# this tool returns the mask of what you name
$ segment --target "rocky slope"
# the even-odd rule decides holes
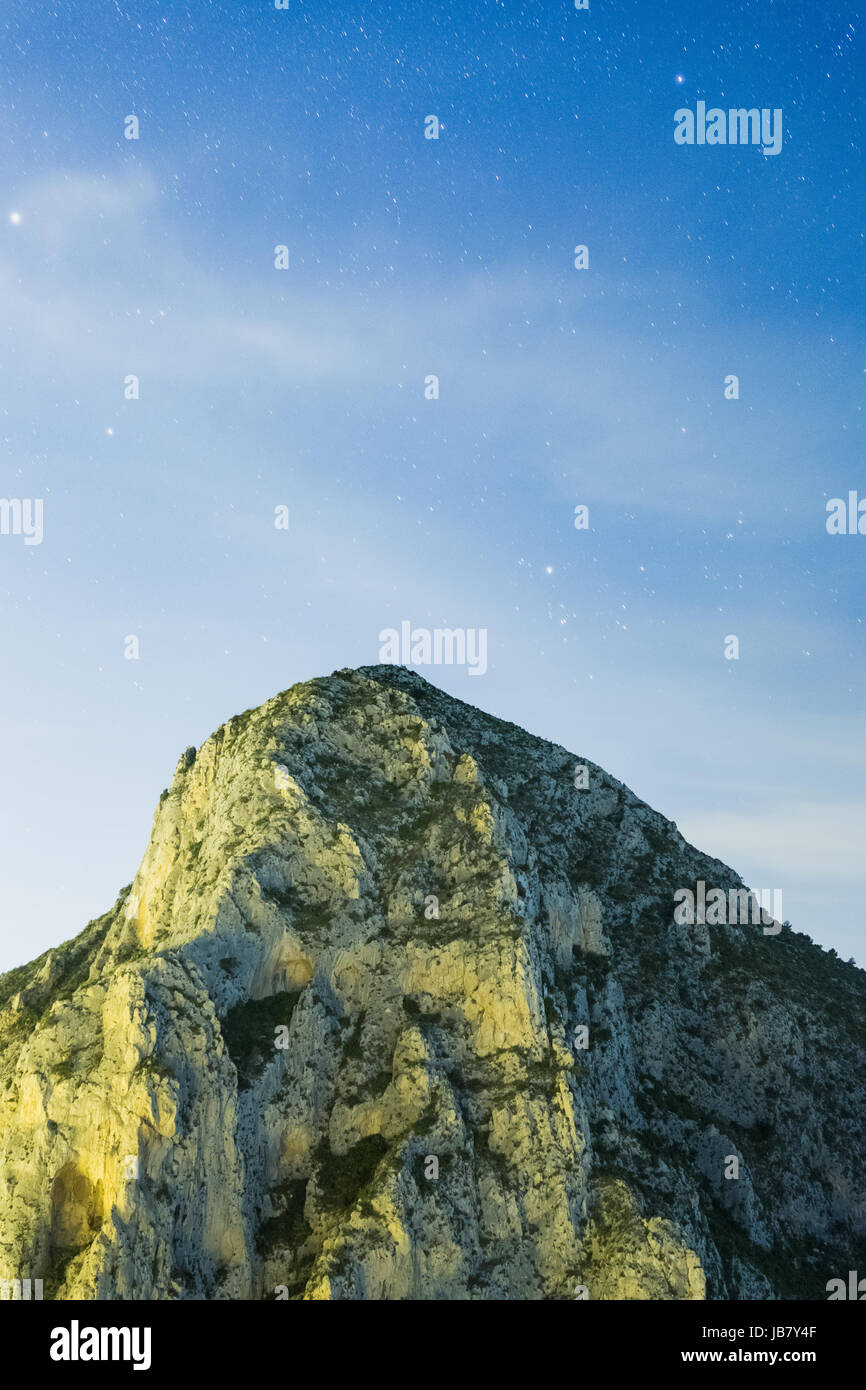
[[[75,940],[0,978],[0,1277],[42,1277],[47,1298],[574,1299],[826,1298],[826,1281],[866,1265],[863,1144],[866,975],[789,929],[676,924],[673,893],[700,880],[727,889],[741,884],[733,870],[689,847],[672,824],[587,760],[589,788],[575,788],[575,756],[449,697],[401,667],[372,667],[302,684],[230,722],[182,759],[156,813],[151,841],[133,885]]]

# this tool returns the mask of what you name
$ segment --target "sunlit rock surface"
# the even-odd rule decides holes
[[[674,924],[674,891],[701,881],[727,889],[741,885],[737,873],[686,844],[674,826],[593,764],[449,697],[403,668],[372,667],[302,684],[231,721],[180,759],[137,876],[110,911],[71,942],[0,978],[0,1278],[42,1277],[46,1297],[116,1299],[575,1299],[826,1298],[826,1281],[866,1265],[866,1191],[863,1137],[866,975],[788,929]],[[575,762],[589,766],[589,789],[575,789]]]

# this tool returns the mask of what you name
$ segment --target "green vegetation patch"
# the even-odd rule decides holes
[[[300,993],[283,991],[263,999],[251,1000],[238,1004],[227,1013],[221,1024],[222,1034],[231,1058],[237,1070],[239,1089],[249,1088],[273,1055],[276,1026],[289,1026]]]
[[[296,1249],[305,1243],[311,1229],[304,1216],[304,1208],[307,1184],[306,1180],[288,1180],[273,1189],[271,1194],[275,1206],[281,1208],[276,1215],[263,1223],[256,1235],[257,1251],[263,1256],[269,1256],[276,1250],[282,1248]]]
[[[388,1142],[380,1135],[371,1135],[361,1140],[344,1155],[335,1155],[325,1143],[316,1151],[317,1180],[323,1206],[330,1211],[344,1211],[355,1205],[364,1190],[370,1184],[378,1165],[388,1151]]]

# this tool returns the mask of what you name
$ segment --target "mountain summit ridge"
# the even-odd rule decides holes
[[[0,978],[0,1278],[42,1278],[50,1298],[565,1299],[825,1298],[827,1283],[866,1263],[866,1185],[860,1139],[866,1096],[866,975],[791,930],[675,921],[674,893],[702,882],[728,892],[743,887],[735,871],[686,843],[677,828],[596,765],[446,694],[409,669],[375,665],[305,682],[230,720],[179,760],[133,884],[75,939]],[[587,788],[575,786],[576,762],[587,768]]]

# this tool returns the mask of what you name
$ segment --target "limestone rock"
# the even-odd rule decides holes
[[[824,1298],[827,1280],[866,1265],[866,1207],[863,1145],[866,976],[788,928],[769,936],[759,926],[689,927],[674,922],[674,892],[701,879],[727,890],[742,886],[737,873],[685,843],[675,827],[587,759],[588,788],[574,787],[575,756],[449,697],[401,667],[372,667],[302,684],[229,722],[179,761],[135,881],[77,939],[0,978],[0,1278],[42,1277],[47,1297],[115,1299],[575,1299],[589,1299]]]

